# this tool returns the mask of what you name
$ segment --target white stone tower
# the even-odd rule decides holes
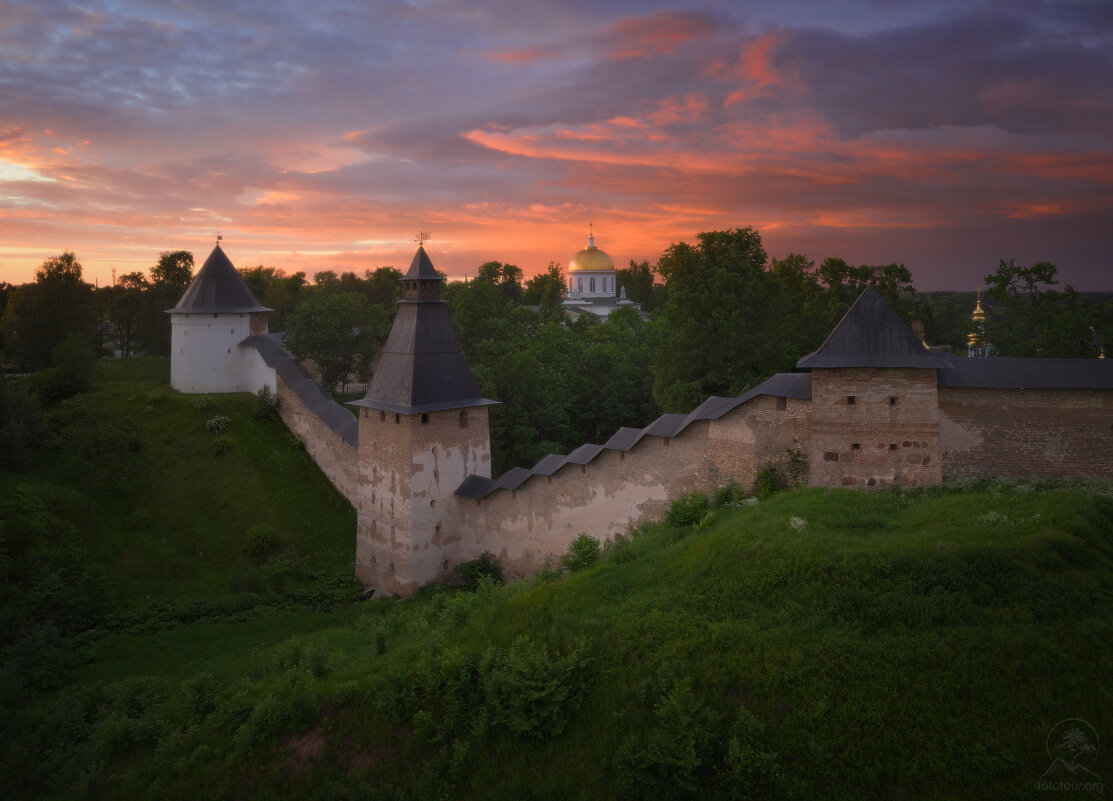
[[[171,315],[171,386],[184,393],[255,391],[260,387],[250,385],[250,370],[243,369],[241,349],[236,346],[250,335],[268,333],[267,312],[271,311],[260,304],[218,243],[176,306],[166,311]]]

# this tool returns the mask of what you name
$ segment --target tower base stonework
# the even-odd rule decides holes
[[[458,547],[462,539],[460,501],[453,493],[469,474],[490,476],[490,450],[487,408],[482,406],[406,415],[368,408],[360,410],[359,465],[359,502],[357,512],[356,576],[366,585],[404,596],[413,595],[421,586],[447,577],[461,558]]]

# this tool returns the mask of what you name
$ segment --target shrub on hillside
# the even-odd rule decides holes
[[[614,788],[618,797],[633,799],[675,799],[700,797],[708,775],[714,771],[715,748],[720,726],[719,716],[706,706],[692,688],[690,678],[675,681],[671,690],[655,705],[651,727],[630,735],[617,752],[614,767]]]
[[[454,568],[454,572],[459,576],[470,590],[475,590],[478,586],[481,578],[486,577],[497,584],[502,584],[504,580],[501,567],[496,556],[488,551],[485,551],[476,559],[460,563]]]
[[[206,428],[210,433],[217,434],[223,433],[228,427],[230,423],[230,419],[224,415],[218,415],[206,421]]]
[[[34,378],[40,397],[45,401],[55,401],[64,399],[88,390],[92,385],[92,377],[93,351],[90,343],[79,335],[73,335],[64,340],[54,351],[51,362],[51,366],[37,373]]]
[[[691,492],[672,502],[666,516],[666,522],[675,527],[685,527],[697,525],[711,509],[711,502],[705,494],[698,492]]]
[[[590,642],[581,638],[572,652],[563,657],[550,654],[546,646],[537,644],[522,635],[508,648],[491,647],[485,651],[479,663],[478,673],[486,702],[487,719],[493,729],[506,729],[514,734],[542,738],[560,734],[580,706],[587,687],[589,668],[592,662]]]
[[[277,395],[272,391],[268,385],[264,385],[257,391],[257,397],[255,411],[256,416],[260,419],[271,419],[278,416],[279,402]]]
[[[245,536],[243,548],[244,555],[256,563],[260,563],[283,548],[282,539],[275,531],[273,526],[267,522],[253,526],[248,529]]]
[[[784,487],[784,483],[771,465],[767,463],[763,463],[759,467],[755,475],[754,486],[754,495],[759,498],[764,500],[770,497]]]
[[[746,493],[741,486],[736,481],[732,481],[727,484],[716,489],[713,494],[712,499],[712,505],[717,508],[728,507],[732,504],[740,503],[746,496]]]
[[[37,398],[30,392],[4,379],[0,379],[0,467],[22,468],[33,460],[46,433],[45,421]]]
[[[193,407],[195,410],[202,411],[210,411],[215,408],[216,404],[214,398],[204,395],[198,397],[194,400]]]
[[[566,554],[561,557],[560,562],[563,568],[571,573],[584,569],[598,560],[602,552],[599,541],[585,533],[582,533],[572,541]]]

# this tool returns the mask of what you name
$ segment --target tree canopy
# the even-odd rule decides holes
[[[369,303],[365,297],[357,293],[325,293],[313,295],[302,302],[290,317],[286,346],[298,360],[311,360],[316,367],[321,383],[339,399],[344,393],[351,377],[364,380],[370,375],[371,364],[380,340],[386,335],[389,321],[386,312],[381,307]]]

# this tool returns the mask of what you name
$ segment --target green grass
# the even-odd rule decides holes
[[[0,470],[0,493],[10,494],[20,485],[32,487],[43,496],[54,513],[77,528],[112,576],[112,593],[125,608],[182,598],[215,598],[232,593],[257,591],[264,583],[259,566],[244,558],[245,539],[252,526],[269,526],[293,569],[305,572],[350,571],[354,556],[354,512],[279,421],[255,418],[256,399],[248,394],[207,396],[207,401],[175,392],[168,387],[169,364],[166,359],[146,358],[97,362],[95,391],[89,393],[90,425],[97,429],[120,428],[121,452],[105,464],[99,459],[90,464],[73,459],[71,438],[65,429],[32,470],[17,474]],[[215,435],[206,429],[206,422],[221,414],[231,421],[221,438],[229,450],[219,454]]]
[[[178,798],[1047,798],[1036,784],[1051,765],[1045,740],[1055,722],[1082,717],[1106,740],[1113,724],[1113,491],[1103,483],[987,483],[871,494],[839,490],[788,491],[756,504],[717,509],[695,526],[650,525],[608,548],[596,564],[573,574],[469,593],[430,587],[414,600],[315,608],[296,585],[243,599],[217,560],[177,556],[195,572],[166,580],[162,606],[132,612],[107,630],[8,652],[26,687],[6,725],[13,731],[0,779],[29,797]],[[299,489],[264,468],[289,435],[250,415],[250,398],[216,398],[234,422],[235,446],[218,458],[191,431],[206,416],[170,392],[141,418],[145,439],[174,438],[165,451],[145,443],[141,458],[165,457],[187,439],[197,459],[258,483],[223,536],[233,538],[261,519],[279,525],[270,504],[312,508],[312,495],[332,496],[318,473],[305,472]],[[333,555],[330,539],[287,522],[282,531],[307,572],[349,571],[350,556]],[[188,510],[190,498],[227,497],[218,479],[193,492],[160,490],[161,503]],[[174,550],[136,543],[117,531],[121,549],[166,559]],[[243,563],[242,550],[212,537],[203,549]],[[1089,766],[1098,776],[1113,776],[1105,741]],[[133,575],[123,600],[134,606],[146,587]],[[194,512],[185,537],[201,538],[200,514]],[[353,540],[352,526],[335,539],[338,554]],[[118,402],[126,409],[130,377],[122,375]],[[181,467],[173,481],[209,481]],[[50,458],[30,477],[46,486]],[[209,607],[185,607],[179,598],[204,598]],[[291,474],[304,466],[292,447]],[[1101,798],[1085,791],[1055,797]]]

